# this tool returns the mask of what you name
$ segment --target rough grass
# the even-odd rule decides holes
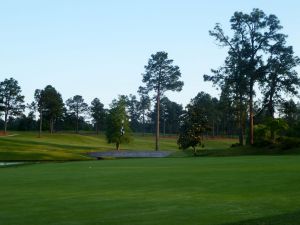
[[[0,168],[0,200],[0,224],[11,225],[30,225],[34,224],[61,225],[127,225],[169,224],[176,225],[276,225],[295,225],[300,223],[300,156],[244,156],[242,157],[208,157],[148,159],[135,159],[59,163],[48,163],[4,168]]]

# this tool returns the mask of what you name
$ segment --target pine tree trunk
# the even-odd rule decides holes
[[[42,128],[42,112],[40,112],[40,117],[39,130],[39,138],[41,138]]]
[[[239,128],[239,143],[242,147],[244,141],[243,134],[243,129],[241,125]]]
[[[160,112],[159,114],[160,108],[160,91],[158,87],[157,98],[157,108],[156,123],[156,145],[155,150],[158,151],[159,149],[159,136],[160,128],[159,130],[160,122],[159,124]]]
[[[143,136],[145,136],[145,113],[143,111]]]
[[[272,126],[271,125],[270,136],[271,136],[271,140],[274,141],[275,139],[275,132]],[[270,115],[273,120],[274,118],[274,112],[272,103],[270,101],[271,106],[269,107],[271,107],[270,111]]]
[[[212,135],[214,139],[215,136],[215,123],[213,119],[212,124]]]
[[[242,101],[242,97],[240,94],[239,99],[239,117],[238,115],[239,121],[239,144],[243,146],[244,142],[243,131],[243,118],[242,103],[243,105]]]
[[[250,84],[250,88],[249,105],[249,118],[250,116],[249,121],[249,140],[251,145],[253,145],[254,141],[254,121],[252,120],[254,120],[253,116],[254,118],[253,105],[253,82],[251,79]]]
[[[271,92],[270,94],[268,108],[269,114],[272,119],[274,119],[274,112],[273,97],[274,92],[273,88],[271,88]],[[270,136],[271,134],[271,140],[274,141],[275,137],[275,132],[273,128],[271,126],[270,134],[271,132]]]
[[[6,109],[5,113],[5,117],[4,130],[4,135],[8,134],[7,133],[7,124],[8,120],[7,122],[8,118],[8,112]]]
[[[238,126],[239,124],[239,144],[242,145],[243,145],[243,136],[242,121],[242,116],[241,107],[238,108],[240,108],[239,111],[238,121],[239,119],[238,124],[239,122]]]
[[[52,117],[50,120],[50,133],[53,134],[54,128],[54,120]]]
[[[97,123],[96,124],[96,134],[99,135],[99,127]]]
[[[164,136],[166,136],[166,120],[164,118],[163,130],[164,128],[163,132],[164,130]]]
[[[76,114],[76,134],[78,134],[78,111]]]

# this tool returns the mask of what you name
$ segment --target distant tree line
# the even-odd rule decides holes
[[[90,104],[87,104],[82,96],[78,95],[68,98],[64,103],[60,93],[52,86],[48,85],[43,89],[37,89],[34,93],[34,101],[29,104],[25,104],[24,97],[21,93],[21,88],[16,80],[10,78],[0,83],[1,87],[0,91],[1,97],[1,126],[4,130],[8,129],[12,130],[29,131],[33,131],[37,130],[44,131],[48,130],[51,133],[59,131],[73,131],[77,133],[80,131],[95,131],[96,133],[103,132],[107,129],[107,118],[111,109],[106,109],[98,98],[94,98]],[[151,102],[150,97],[139,90],[138,96],[134,95],[125,96],[121,95],[116,99],[112,101],[111,108],[116,104],[115,102],[121,99],[126,110],[126,115],[128,115],[130,128],[135,132],[144,133],[150,133],[155,132],[155,119],[156,109],[151,110]],[[166,97],[162,97],[160,112],[162,116],[160,119],[161,123],[161,129],[165,135],[178,133],[180,125],[178,119],[183,112],[183,107],[179,104],[171,101]]]

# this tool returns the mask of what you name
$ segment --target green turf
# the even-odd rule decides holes
[[[87,152],[99,151],[114,150],[116,146],[113,144],[108,144],[104,136],[105,135],[79,135],[71,133],[62,133],[50,134],[45,132],[41,138],[37,138],[37,133],[31,132],[15,132],[16,136],[0,137],[0,161],[7,160],[84,160],[91,159],[86,156]],[[121,149],[130,150],[153,150],[155,145],[155,138],[151,135],[143,136],[139,135],[135,135],[132,142],[128,144],[121,144]],[[160,149],[174,151],[174,155],[181,156],[185,154],[179,151],[176,142],[177,141],[176,137],[162,137],[160,141]],[[206,149],[212,149],[227,148],[237,140],[231,139],[233,140],[209,140],[205,141]]]
[[[93,161],[61,163],[48,163],[0,168],[0,200],[0,225],[38,225],[42,224],[53,225],[95,225],[102,224],[106,225],[115,224],[144,225],[149,224],[196,225],[273,225],[295,225],[300,223],[300,156],[246,156],[242,157],[212,157],[145,159],[136,159]]]

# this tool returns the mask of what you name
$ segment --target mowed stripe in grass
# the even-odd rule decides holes
[[[300,220],[300,169],[300,156],[253,156],[250,157],[186,158],[142,159],[95,161],[68,163],[54,163],[31,165],[0,169],[0,200],[0,224],[10,225],[15,224],[21,225],[34,224],[119,224],[190,224],[244,224],[244,221],[250,221],[250,224],[298,224],[292,222]],[[265,223],[266,217],[269,222]]]
[[[104,135],[99,135],[87,134],[83,135],[70,133],[60,133],[50,134],[45,132],[42,136],[42,138],[38,138],[36,132],[16,132],[17,136],[1,137],[0,140],[0,161],[3,160],[83,160],[90,159],[85,155],[88,152],[114,150],[116,145],[107,143]],[[139,135],[134,135],[132,143],[126,144],[121,144],[121,150],[132,150],[136,151],[143,150],[154,150],[155,142],[154,136],[150,135],[143,136]],[[160,149],[172,151],[178,153],[179,151],[176,141],[177,141],[176,137],[162,137],[160,143]],[[227,148],[237,140],[207,140],[206,143],[207,149],[222,149]]]

